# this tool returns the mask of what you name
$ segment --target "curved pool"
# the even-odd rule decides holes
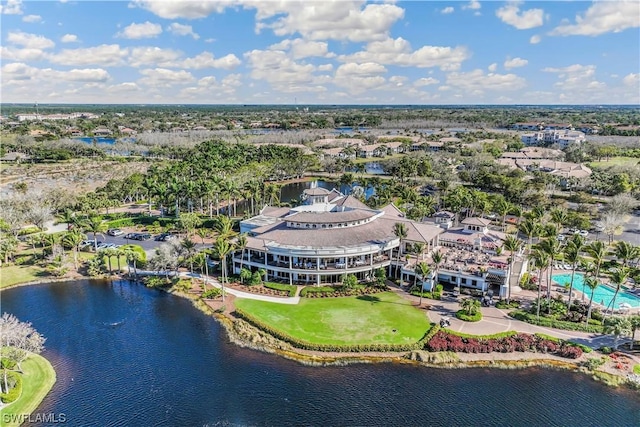
[[[594,291],[593,302],[601,305],[605,307],[609,306],[616,290],[604,284],[600,284]],[[632,308],[640,308],[640,298],[627,292],[621,290],[616,297],[614,309],[619,309],[621,304],[626,303]],[[591,290],[584,285],[584,274],[575,274],[573,288],[583,293],[587,299],[591,298]],[[559,275],[553,275],[552,280],[563,286],[571,282],[571,274],[563,274]]]

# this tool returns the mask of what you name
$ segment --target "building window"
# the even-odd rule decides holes
[[[477,286],[477,280],[472,280],[472,286],[475,286],[473,287]]]
[[[462,278],[461,281],[462,284],[466,284],[467,283],[467,279],[466,278]]]

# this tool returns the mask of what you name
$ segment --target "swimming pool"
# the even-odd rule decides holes
[[[593,302],[607,307],[610,303],[615,293],[615,289],[601,284],[595,289],[594,293]],[[636,296],[621,290],[617,295],[614,309],[619,309],[621,303],[626,303],[633,308],[640,308],[640,298]],[[585,301],[588,301],[591,296],[591,290],[584,285],[584,275],[580,274],[575,274],[573,288],[585,294]],[[553,275],[551,279],[561,285],[570,284],[571,280],[571,274]]]

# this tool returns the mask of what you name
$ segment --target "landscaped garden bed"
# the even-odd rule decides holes
[[[426,343],[426,348],[431,351],[448,351],[468,353],[487,353],[498,352],[502,353],[519,352],[533,352],[556,355],[562,357],[576,359],[582,356],[583,352],[582,348],[573,344],[563,341],[548,338],[544,336],[521,333],[506,336],[488,337],[479,337],[461,336],[450,331],[440,330]]]
[[[335,286],[309,286],[302,289],[299,295],[304,298],[319,298],[340,297],[375,294],[387,291],[387,288],[376,285],[370,285],[360,284],[353,287]]]
[[[254,285],[246,285],[239,283],[233,283],[229,285],[231,287],[235,289],[240,290],[244,292],[265,295],[281,297],[286,297],[295,296],[296,287],[292,285],[287,285],[265,282],[265,283]]]

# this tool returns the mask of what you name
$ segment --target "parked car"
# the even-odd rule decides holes
[[[581,236],[586,238],[589,234],[590,233],[586,230],[580,230],[579,229],[578,234]]]
[[[107,232],[108,235],[113,236],[119,236],[124,234],[125,233],[121,230],[116,228],[114,229],[109,229]]]
[[[79,246],[80,249],[87,247],[94,244],[94,241],[92,240],[85,240],[81,242]]]
[[[115,248],[116,246],[115,244],[111,243],[100,243],[97,247],[98,250],[102,250],[110,248]]]
[[[138,233],[129,233],[124,236],[125,239],[131,239],[136,240],[136,237]]]
[[[178,237],[170,233],[163,233],[157,236],[156,236],[154,240],[164,242],[172,240]]]

